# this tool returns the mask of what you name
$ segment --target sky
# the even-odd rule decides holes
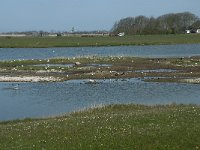
[[[139,15],[143,15],[149,17],[157,17],[164,14],[171,13],[185,12],[188,11],[200,17],[200,0],[0,0],[0,32],[31,31],[36,30],[38,31],[42,30],[51,32],[52,31],[56,32],[59,31],[70,31],[74,27],[75,31],[81,31],[104,30],[110,30],[115,22],[123,18],[128,17],[134,17]]]

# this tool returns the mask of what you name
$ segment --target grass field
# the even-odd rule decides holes
[[[141,150],[149,149],[166,149],[173,150],[182,149],[180,150],[196,149],[200,149],[200,107],[191,105],[176,105],[154,106],[132,105],[109,105],[111,106],[101,107],[71,114],[65,116],[45,119],[27,119],[22,121],[0,122],[0,149],[4,150],[19,149],[69,149],[73,150],[82,149],[114,149],[112,150],[121,149],[143,149]]]
[[[168,44],[172,44],[193,43],[200,43],[200,34],[182,34],[180,35],[136,35],[132,36],[116,37],[103,36],[85,37],[71,36],[73,37],[0,37],[0,47],[3,48],[26,48],[31,47],[29,48],[50,47],[69,47],[90,46],[108,46],[129,45],[147,45]]]

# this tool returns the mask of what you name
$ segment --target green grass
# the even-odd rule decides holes
[[[6,150],[9,149],[70,149],[114,149],[132,149],[164,149],[175,150],[179,149],[183,150],[194,149],[200,149],[200,107],[191,105],[177,105],[155,106],[131,105],[111,105],[106,107],[91,109],[60,117],[41,119],[28,119],[21,121],[0,122],[0,149]]]
[[[21,48],[26,47],[24,48],[31,47],[29,48],[48,47],[69,47],[90,46],[108,46],[129,45],[146,45],[167,44],[172,44],[193,43],[200,43],[200,34],[182,34],[178,35],[136,35],[132,36],[116,37],[103,36],[87,37],[80,37],[76,36],[72,37],[0,37],[0,47],[3,48]]]

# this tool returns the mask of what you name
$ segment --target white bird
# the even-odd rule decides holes
[[[90,79],[89,80],[87,83],[88,84],[96,84],[97,83],[96,80]]]
[[[17,85],[13,85],[13,89],[16,90],[20,89],[19,88],[19,84],[15,84]]]

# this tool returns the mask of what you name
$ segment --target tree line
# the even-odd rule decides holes
[[[184,33],[186,29],[199,28],[200,28],[200,21],[198,17],[196,15],[189,12],[185,12],[181,13],[172,13],[163,15],[156,18],[152,17],[140,16],[134,17],[130,17],[124,18],[116,22],[113,26],[111,30],[111,31],[113,34],[117,34],[121,32],[123,32],[127,35],[138,34],[177,34]]]

